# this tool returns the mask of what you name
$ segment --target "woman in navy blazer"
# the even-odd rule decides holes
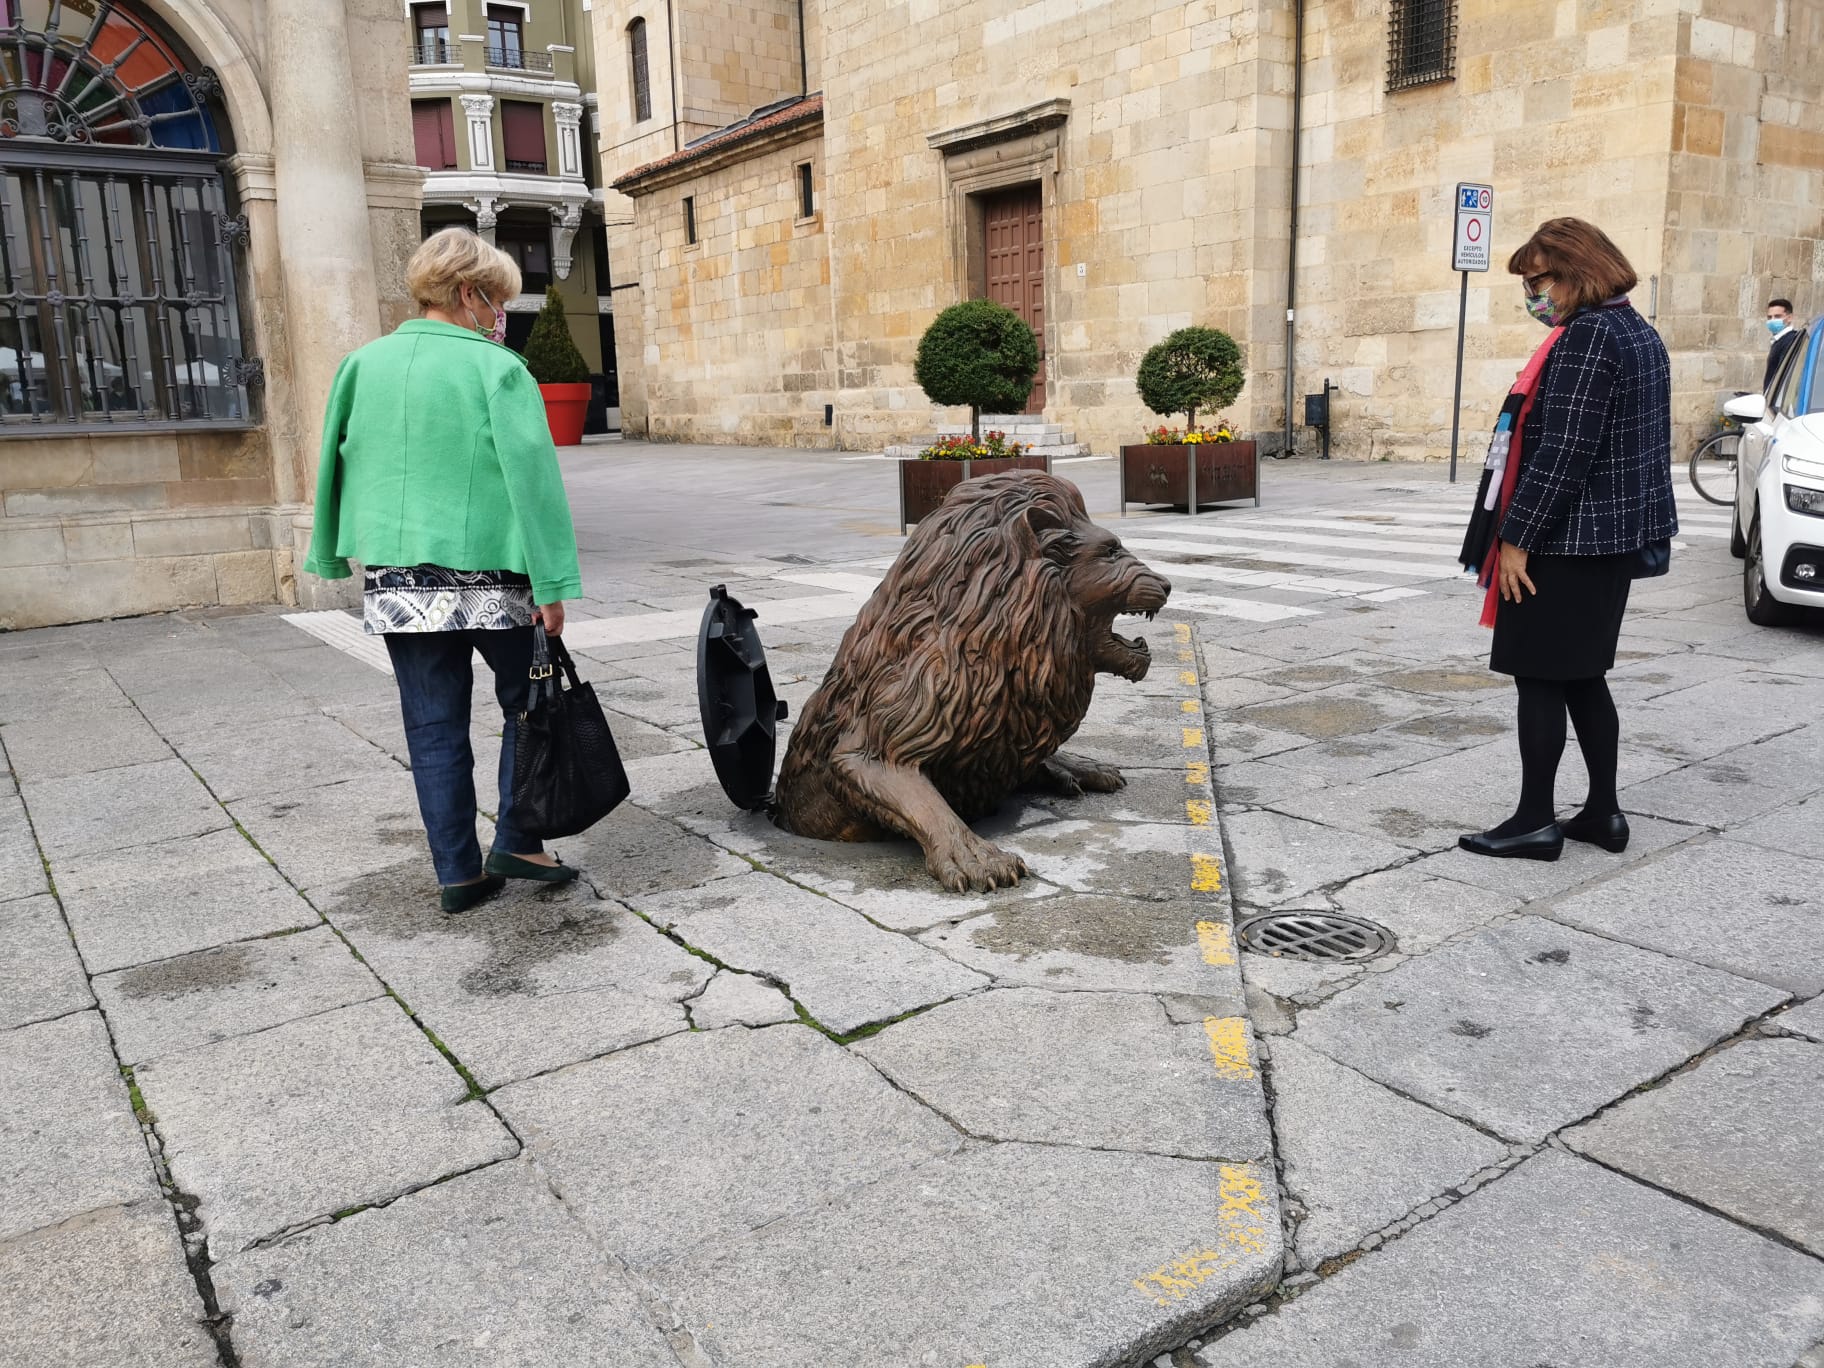
[[[1663,342],[1625,297],[1639,279],[1623,254],[1601,230],[1576,218],[1550,219],[1511,257],[1507,270],[1522,278],[1528,312],[1545,325],[1564,329],[1547,355],[1531,414],[1522,429],[1519,476],[1500,524],[1491,669],[1515,677],[1523,787],[1514,816],[1491,830],[1460,838],[1463,848],[1482,855],[1556,860],[1566,836],[1620,852],[1630,835],[1617,797],[1619,718],[1604,676],[1612,667],[1631,580],[1662,558],[1677,525],[1671,480],[1669,362]],[[1589,773],[1590,789],[1581,811],[1561,824],[1556,819],[1554,785],[1569,716]]]

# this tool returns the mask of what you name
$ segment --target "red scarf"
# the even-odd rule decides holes
[[[1551,329],[1544,341],[1522,369],[1510,391],[1510,396],[1520,396],[1521,402],[1511,433],[1498,493],[1497,529],[1505,517],[1516,487],[1522,463],[1522,436],[1524,425],[1537,396],[1541,373],[1548,353],[1565,330],[1562,325]],[[1493,628],[1499,599],[1499,589],[1496,574],[1502,542],[1495,536],[1477,581],[1487,589],[1479,624]]]

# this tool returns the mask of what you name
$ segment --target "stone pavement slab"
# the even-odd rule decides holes
[[[1809,1037],[1824,1044],[1824,996],[1819,996],[1774,1018],[1774,1023],[1784,1030]]]
[[[0,794],[0,902],[48,892],[49,886],[44,865],[21,799],[10,788]]]
[[[712,1361],[758,1368],[867,1363],[872,1368],[922,1368],[924,1364],[992,1365],[996,1368],[1092,1368],[1144,1362],[1215,1323],[1271,1286],[1279,1276],[1280,1230],[1271,1172],[1261,1168],[1041,1146],[1004,1145],[938,1160],[772,1224],[745,1238],[710,1245],[649,1275]]]
[[[1222,936],[1227,924],[1207,904],[1184,900],[1158,900],[1069,893],[1003,905],[994,910],[933,928],[920,939],[955,960],[1005,984],[1064,991],[1088,989],[1121,992],[1214,995],[1238,992],[1237,975],[1206,962],[1197,924],[1222,922],[1222,930],[1205,933]],[[1233,954],[1225,949],[1216,958],[1233,962]]]
[[[240,832],[229,829],[57,861],[56,876],[65,911],[90,972],[100,973],[228,943],[319,924],[320,915]]]
[[[1773,1232],[1824,1258],[1824,1151],[1817,1141],[1824,1132],[1824,1045],[1797,1040],[1749,1040],[1716,1054],[1658,1088],[1633,1097],[1566,1135],[1567,1143],[1609,1167],[1621,1170],[1756,1228]]]
[[[1191,888],[1193,853],[1220,854],[1220,839],[1214,827],[1196,827],[1180,822],[1100,822],[1064,817],[1026,826],[1003,837],[997,834],[997,844],[1022,857],[1038,880],[1078,892],[1120,895],[1142,888],[1169,894]],[[1178,798],[1179,814],[1183,813],[1183,797]]]
[[[367,776],[396,774],[398,764],[378,747],[335,720],[319,713],[303,716],[222,727],[183,741],[181,755],[201,776],[219,801],[226,803],[261,795],[288,795],[295,791]]]
[[[933,1008],[857,1043],[855,1049],[901,1088],[965,1129],[972,1137],[1236,1161],[1263,1160],[1271,1155],[1272,1136],[1259,1103],[1256,1061],[1244,1018],[1172,1020],[1158,1001],[1148,996],[1010,988],[996,990]]]
[[[1483,931],[1358,983],[1319,1006],[1303,1011],[1293,1038],[1421,1102],[1515,1140],[1539,1139],[1683,1062],[1785,999],[1779,990],[1529,916]]]
[[[1708,759],[1623,788],[1619,796],[1624,810],[1650,814],[1689,824],[1719,828],[1734,827],[1787,802],[1815,793],[1824,779],[1816,757],[1824,753],[1824,729],[1809,727],[1757,744],[1723,752]]]
[[[1425,876],[1440,877],[1530,901],[1560,894],[1611,874],[1667,848],[1702,834],[1699,829],[1649,817],[1629,816],[1631,839],[1626,851],[1618,855],[1579,842],[1567,842],[1562,857],[1554,862],[1487,858],[1453,847],[1427,856],[1410,866],[1414,871]]]
[[[758,1027],[797,1020],[796,1010],[790,1000],[777,989],[752,975],[721,970],[716,972],[701,994],[687,1003],[690,1022],[700,1032],[735,1025]]]
[[[1576,1368],[1786,1368],[1824,1334],[1824,1266],[1744,1229],[1569,1155],[1550,1150],[1251,1326],[1231,1332],[1194,1356],[1199,1368],[1336,1368],[1351,1363],[1374,1368],[1530,1368],[1540,1364]]]
[[[596,901],[580,883],[549,891],[519,882],[471,913],[451,918],[437,909],[435,879],[427,867],[414,865],[365,878],[341,889],[325,908],[373,968],[487,1088],[689,1028],[683,1002],[699,993],[715,970],[615,903]]]
[[[1344,831],[1267,810],[1247,810],[1224,815],[1223,830],[1231,856],[1228,866],[1232,891],[1237,901],[1256,907],[1272,906],[1410,859],[1417,853],[1412,848],[1387,840]]]
[[[138,1065],[177,1052],[251,1033],[383,995],[384,987],[328,927],[319,927],[295,934],[228,945],[99,976],[94,982],[112,1030],[121,1060]]]
[[[0,903],[0,1031],[57,1017],[94,1006],[94,998],[55,899],[47,895]]]
[[[231,1315],[241,1363],[262,1368],[398,1368],[455,1368],[488,1363],[524,1368],[678,1368],[678,1363],[649,1318],[641,1294],[611,1267],[538,1176],[522,1161],[508,1161],[405,1196],[391,1203],[226,1259],[212,1273],[223,1311]]]
[[[218,1259],[261,1239],[356,1205],[387,1200],[426,1183],[514,1154],[519,1146],[486,1105],[465,1102],[469,1088],[393,1000],[382,998],[157,1060],[136,1072],[141,1089],[157,1122],[177,1188],[200,1199],[211,1256]]]
[[[1377,922],[1394,933],[1399,953],[1410,956],[1425,953],[1447,940],[1514,910],[1520,901],[1511,894],[1483,889],[1428,875],[1420,867],[1411,865],[1364,876],[1330,892],[1329,901],[1337,911]]]
[[[605,896],[627,898],[694,886],[747,871],[751,865],[670,821],[628,803],[584,833],[554,844],[566,862],[583,870],[586,878]]]
[[[1465,1125],[1404,1098],[1290,1038],[1270,1044],[1275,1130],[1286,1192],[1301,1203],[1307,1213],[1296,1229],[1295,1250],[1298,1262],[1309,1269],[1358,1247],[1367,1235],[1379,1231],[1476,1174],[1507,1159],[1508,1148]]]
[[[1815,859],[1824,860],[1824,796],[1818,796],[1799,803],[1790,803],[1730,831],[1731,838]]]
[[[152,1166],[99,1012],[86,1012],[0,1034],[0,1222],[0,1240],[63,1221],[98,1208],[159,1197]]]
[[[1553,903],[1549,915],[1572,925],[1806,995],[1824,990],[1824,957],[1818,950],[1824,935],[1824,862],[1727,839],[1689,843]]]
[[[171,759],[39,782],[25,781],[22,789],[37,837],[54,868],[73,856],[134,846],[228,828],[229,816],[182,760]]]
[[[205,1312],[192,1281],[170,1207],[156,1195],[124,1205],[113,1205],[28,1234],[0,1241],[0,1368],[216,1368],[220,1361],[214,1340],[201,1323]]]
[[[767,874],[752,872],[694,889],[633,900],[637,911],[725,965],[777,981],[825,1028],[843,1034],[987,986],[987,979],[909,938],[879,929],[854,911]]]
[[[242,800],[229,806],[234,817],[287,878],[305,892],[330,889],[375,872],[408,863],[428,864],[429,856],[410,772],[400,770],[325,786]]]
[[[47,649],[42,660],[28,661],[24,650],[8,651],[0,661],[0,666],[15,686],[4,691],[5,696],[0,699],[0,729],[47,718],[72,724],[105,710],[130,710],[130,700],[107,672],[99,668],[85,668],[57,649]]]
[[[5,749],[15,771],[26,780],[41,781],[169,759],[172,748],[136,710],[125,707],[99,707],[84,711],[78,719],[67,712],[4,726]]]
[[[806,1026],[787,1025],[752,1031],[740,1027],[681,1035],[502,1089],[492,1096],[565,1202],[615,1256],[640,1269],[676,1259],[700,1244],[723,1249],[736,1237],[798,1211],[820,1207],[845,1190],[955,1152],[962,1140],[942,1119],[892,1087],[867,1065]]]

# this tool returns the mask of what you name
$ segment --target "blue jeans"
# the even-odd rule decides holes
[[[542,851],[542,843],[518,830],[513,821],[512,776],[519,715],[528,701],[533,629],[529,626],[500,629],[388,634],[384,636],[396,676],[417,797],[439,883],[446,886],[477,880],[484,872],[476,831],[477,806],[470,728],[473,677],[471,653],[477,650],[495,675],[495,695],[505,715],[499,771],[499,801],[493,851],[528,856]]]

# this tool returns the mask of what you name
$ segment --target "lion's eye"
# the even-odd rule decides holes
[[[1110,543],[1104,548],[1103,555],[1109,558],[1114,558],[1120,554],[1121,548],[1120,543]]]

